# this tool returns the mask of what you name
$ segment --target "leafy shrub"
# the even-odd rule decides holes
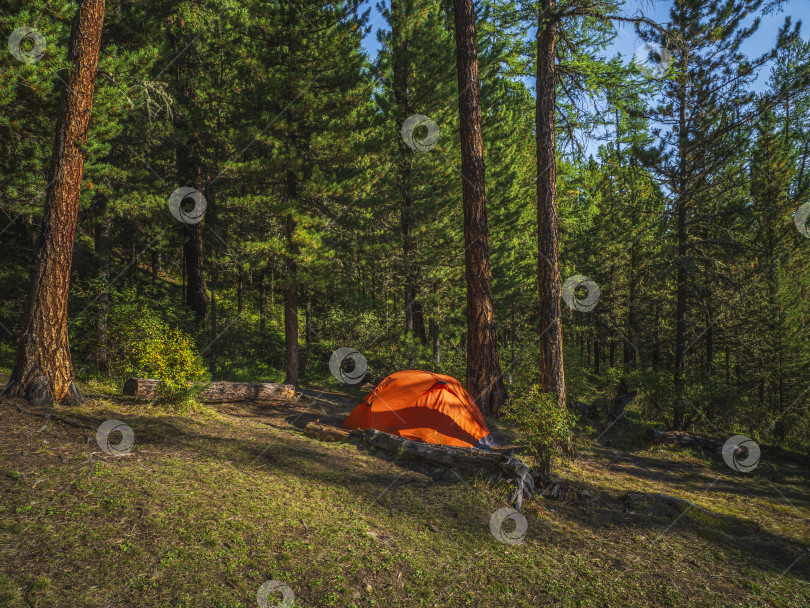
[[[549,393],[544,393],[539,385],[533,384],[527,390],[514,394],[505,412],[506,420],[512,421],[523,435],[519,442],[537,462],[542,472],[549,472],[552,456],[557,449],[569,441],[573,420],[567,408],[560,409],[556,395]]]
[[[203,383],[209,378],[190,335],[180,327],[183,320],[175,316],[170,306],[161,306],[160,310],[150,304],[154,299],[137,298],[134,289],[126,288],[121,290],[109,289],[109,303],[106,308],[106,344],[102,343],[98,326],[98,321],[103,311],[100,299],[97,295],[101,290],[98,284],[91,283],[83,290],[79,289],[78,305],[86,304],[71,328],[71,343],[75,358],[86,365],[94,363],[98,366],[104,359],[102,352],[106,352],[106,368],[98,371],[122,382],[132,376],[153,378],[162,381],[160,392],[162,400],[175,401],[186,399],[192,395],[195,384]]]
[[[159,391],[165,399],[171,401],[187,398],[194,392],[194,384],[206,380],[207,376],[191,339],[179,329],[166,327],[160,324],[156,324],[134,342],[131,358],[123,363],[127,368],[127,375],[143,375],[163,381]]]

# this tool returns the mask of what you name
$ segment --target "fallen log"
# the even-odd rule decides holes
[[[674,444],[684,446],[697,446],[710,453],[722,457],[722,450],[725,442],[719,439],[700,436],[678,431],[661,431],[650,428],[647,432],[647,439],[653,443],[660,444]],[[810,466],[810,454],[803,455],[780,448],[776,446],[764,444],[758,444],[762,455],[774,459],[779,458]],[[736,450],[734,456],[740,460],[747,458],[749,449],[744,445],[739,445]]]
[[[691,434],[681,431],[661,431],[654,429],[648,429],[647,434],[648,440],[655,444],[673,444],[686,447],[694,446],[699,447],[705,451],[713,453],[718,455],[722,455],[722,449],[725,442],[718,439]],[[742,452],[746,448],[737,448],[741,455]]]
[[[202,402],[211,403],[272,400],[277,399],[292,399],[295,395],[295,390],[293,386],[275,383],[259,383],[218,381],[212,383],[198,394],[197,398]],[[152,399],[158,396],[158,390],[161,384],[159,380],[144,378],[131,378],[124,384],[123,391],[124,395],[137,397],[143,399]]]
[[[529,498],[533,496],[535,491],[535,480],[527,465],[514,455],[495,450],[491,451],[426,443],[396,436],[373,429],[351,431],[351,435],[358,435],[363,443],[390,452],[404,451],[410,456],[420,460],[450,468],[456,468],[474,472],[483,468],[517,482],[518,489],[512,496],[519,509],[524,495]]]
[[[326,426],[317,422],[311,421],[306,424],[304,431],[304,434],[326,441],[342,441],[350,436],[350,432],[336,427]]]

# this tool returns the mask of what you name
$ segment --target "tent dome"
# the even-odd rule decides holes
[[[471,397],[456,378],[427,371],[415,370],[404,370],[392,374],[379,383],[352,412],[344,422],[343,427],[351,430],[372,428],[395,435],[429,443],[468,447],[488,448],[492,443],[484,417]]]

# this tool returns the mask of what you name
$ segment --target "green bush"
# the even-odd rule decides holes
[[[518,443],[537,461],[541,472],[549,472],[552,457],[559,447],[568,443],[573,425],[573,419],[567,408],[560,408],[556,395],[549,393],[544,393],[539,385],[533,384],[527,390],[515,393],[505,411],[505,419],[515,423],[522,436]]]
[[[76,300],[89,302],[71,327],[71,343],[74,356],[86,370],[88,363],[96,367],[103,361],[102,351],[106,348],[107,368],[98,370],[122,383],[130,377],[145,377],[161,380],[160,398],[166,401],[186,400],[208,380],[208,375],[190,335],[180,327],[182,320],[174,316],[169,306],[161,306],[161,311],[149,304],[154,299],[138,298],[132,288],[109,289],[109,303],[107,307],[107,345],[101,343],[98,321],[102,312],[100,299],[90,294],[101,292],[97,285],[89,285]]]
[[[132,346],[132,356],[122,362],[127,369],[126,375],[138,375],[162,380],[160,391],[161,396],[169,401],[181,400],[189,397],[202,386],[193,387],[207,379],[207,374],[194,347],[192,340],[180,330],[170,328],[156,323],[150,330],[135,340]]]

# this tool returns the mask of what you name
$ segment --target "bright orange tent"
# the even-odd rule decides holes
[[[427,371],[405,370],[390,375],[368,394],[343,423],[343,428],[364,430],[372,428],[395,435],[429,443],[468,447],[489,447],[491,443],[486,423],[479,409],[472,398],[456,378]]]

